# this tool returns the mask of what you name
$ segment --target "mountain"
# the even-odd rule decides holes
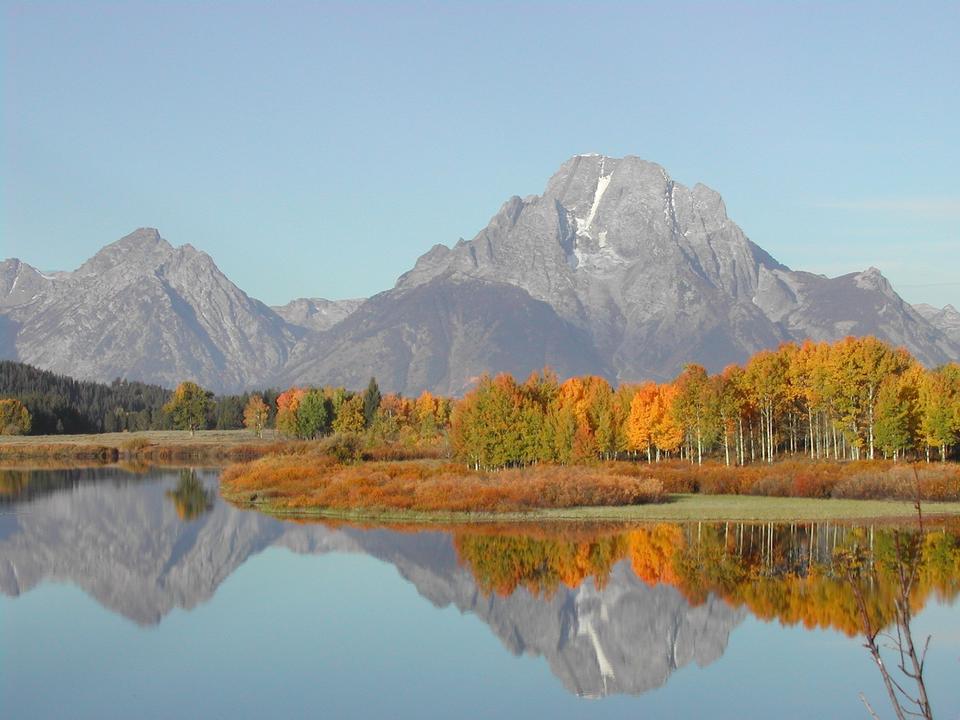
[[[7,323],[5,356],[82,379],[106,381],[119,377],[143,380],[170,387],[184,379],[192,379],[219,391],[240,390],[260,383],[284,362],[298,333],[271,309],[246,295],[225,277],[208,255],[188,245],[174,248],[153,229],[141,229],[105,247],[75,271],[47,276],[14,259],[0,265],[0,309]]]
[[[294,300],[283,306],[275,306],[270,308],[285,321],[296,327],[311,331],[324,331],[331,328],[343,320],[363,303],[364,299],[351,299],[335,301],[318,298],[302,298]]]
[[[954,306],[949,304],[942,308],[937,308],[927,304],[915,304],[913,309],[955,343],[960,344],[960,313]]]
[[[0,592],[15,598],[46,582],[66,583],[81,589],[106,608],[143,626],[158,625],[175,607],[190,610],[212,599],[223,582],[249,559],[270,547],[283,547],[300,554],[352,553],[373,557],[390,564],[435,607],[452,607],[481,619],[512,654],[542,656],[569,691],[582,695],[638,694],[665,684],[674,671],[691,663],[703,666],[718,660],[745,613],[712,596],[700,605],[691,605],[676,588],[666,585],[649,586],[634,575],[627,560],[616,565],[602,590],[589,581],[574,589],[562,585],[549,597],[536,596],[521,588],[506,596],[482,593],[469,569],[459,561],[450,533],[443,532],[395,532],[387,530],[333,529],[322,524],[283,522],[259,513],[238,510],[217,499],[211,511],[184,523],[166,492],[177,484],[177,471],[153,470],[143,478],[113,469],[33,472],[32,484],[45,480],[55,490],[13,502],[8,512],[0,512]],[[198,477],[212,496],[216,493],[217,473],[203,470]]]
[[[369,300],[327,333],[308,336],[293,348],[280,385],[300,383],[333,384],[359,388],[373,375],[384,389],[414,393],[426,388],[445,394],[461,394],[486,371],[506,371],[520,377],[548,365],[564,376],[592,373],[608,374],[608,365],[594,347],[589,333],[557,315],[547,303],[535,299],[523,289],[509,284],[466,278],[456,278],[428,283],[410,289],[382,293]]]
[[[336,380],[356,384],[371,373],[385,379],[389,388],[413,392],[426,388],[457,393],[470,384],[480,365],[491,372],[509,370],[524,376],[544,356],[564,374],[587,363],[590,372],[618,381],[673,378],[686,362],[699,362],[712,371],[788,340],[835,340],[850,334],[870,334],[907,349],[930,366],[960,357],[960,345],[904,302],[875,268],[833,279],[789,269],[749,240],[728,216],[720,194],[699,183],[690,189],[672,180],[662,167],[638,158],[579,155],[566,162],[548,183],[543,195],[509,199],[476,238],[452,246],[434,245],[390,291],[377,296],[328,334],[304,337],[293,350],[282,376],[287,382]],[[519,331],[515,326],[521,315],[543,327]],[[509,298],[514,313],[486,312]]]
[[[334,383],[359,388],[375,375],[384,391],[462,393],[484,372],[508,371],[520,377],[547,364],[563,375],[592,373],[615,382],[673,378],[686,362],[699,362],[712,371],[788,340],[832,340],[866,333],[907,349],[930,366],[960,358],[957,313],[952,308],[931,312],[905,303],[876,268],[833,278],[792,270],[755,245],[728,216],[721,196],[701,183],[689,188],[673,180],[660,165],[634,157],[575,156],[562,165],[540,196],[512,197],[473,240],[432,247],[392,288],[367,300],[300,299],[272,309],[246,295],[222,274],[209,256],[187,245],[175,249],[152,229],[141,229],[100,251],[75,272],[43,274],[15,258],[0,264],[0,358],[15,359],[85,379],[108,381],[118,376],[171,386],[187,378],[221,392],[256,386]]]

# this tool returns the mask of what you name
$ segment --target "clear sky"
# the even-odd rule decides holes
[[[573,153],[633,154],[658,162],[681,183],[704,182],[722,193],[730,215],[753,240],[792,267],[835,275],[877,265],[909,302],[960,303],[960,3],[475,3],[9,2],[2,0],[2,180],[0,256],[16,256],[43,269],[73,269],[103,245],[140,226],[156,226],[169,241],[205,249],[246,292],[274,305],[299,296],[356,297],[387,289],[429,246],[475,235],[509,196],[539,193],[558,166]]]

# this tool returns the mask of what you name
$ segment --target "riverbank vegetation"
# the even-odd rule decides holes
[[[611,386],[600,377],[572,378],[561,383],[551,372],[536,373],[522,383],[507,375],[487,377],[452,410],[450,439],[457,455],[477,468],[497,469],[547,462],[566,464],[632,456],[651,462],[671,457],[701,463],[712,456],[731,466],[803,457],[813,460],[910,459],[948,459],[960,435],[960,365],[952,364],[932,370],[923,369],[907,352],[868,338],[847,338],[837,343],[783,344],[778,350],[757,352],[744,366],[733,365],[713,376],[697,365],[689,365],[670,383]]]
[[[251,459],[272,453],[293,452],[300,443],[269,435],[260,439],[245,431],[208,431],[191,434],[187,431],[166,430],[131,433],[126,432],[78,435],[34,436],[7,436],[0,438],[0,463],[36,462],[85,462],[103,464],[130,461],[145,463],[162,463],[186,461],[202,461],[210,463],[234,462]]]
[[[249,427],[244,441],[221,445],[196,442],[222,402],[191,382],[165,396],[161,412],[167,421],[190,431],[190,438],[165,445],[133,433],[119,443],[56,443],[36,448],[0,442],[0,459],[47,452],[147,460],[203,457],[249,461],[226,471],[223,492],[237,501],[253,501],[286,511],[311,509],[422,512],[518,512],[590,505],[605,507],[656,502],[671,494],[724,494],[827,499],[888,499],[942,501],[960,500],[960,466],[948,462],[960,435],[960,365],[925,370],[906,353],[868,337],[830,343],[785,344],[776,350],[757,353],[746,363],[713,375],[691,364],[672,382],[613,386],[600,377],[575,377],[562,381],[547,369],[521,382],[508,375],[484,377],[459,401],[423,392],[417,399],[381,393],[374,378],[362,393],[335,387],[293,387],[275,396],[252,394],[236,410],[236,421]],[[272,445],[262,438],[271,435],[283,438]]]
[[[342,464],[329,457],[313,455],[268,456],[260,461],[228,467],[221,480],[221,493],[228,499],[243,503],[266,505],[276,511],[295,511],[313,508],[347,511],[364,509],[400,511],[420,513],[479,512],[495,513],[531,511],[539,509],[638,505],[664,499],[662,485],[657,480],[613,474],[602,468],[545,466],[540,468],[511,469],[495,473],[467,470],[460,464],[438,461],[368,462],[360,464]]]
[[[274,454],[227,468],[221,480],[221,491],[228,500],[286,514],[315,510],[364,514],[477,512],[482,513],[543,511],[547,509],[598,508],[662,502],[674,496],[747,496],[771,498],[801,498],[826,504],[822,507],[780,505],[772,516],[769,509],[750,504],[724,507],[722,517],[759,517],[741,513],[763,511],[762,517],[858,517],[881,514],[904,516],[918,498],[926,502],[955,503],[942,511],[956,512],[960,498],[960,467],[953,463],[911,466],[890,461],[863,461],[848,463],[798,461],[739,468],[713,462],[696,465],[674,460],[651,464],[622,461],[566,466],[547,464],[493,471],[478,470],[450,460],[420,458],[400,461],[343,461],[330,456],[329,451],[315,448],[296,453]],[[682,509],[667,506],[622,517],[688,517],[698,509],[686,503]],[[852,500],[900,500],[908,504],[895,507],[858,507]],[[584,510],[584,518],[598,514],[592,510]]]
[[[347,467],[342,456],[331,461],[324,452],[271,457],[227,470],[223,491],[236,500],[253,500],[283,511],[307,509],[425,512],[523,510],[572,507],[575,502],[609,505],[660,500],[663,494],[721,494],[830,499],[960,500],[960,465],[945,462],[960,433],[960,365],[926,371],[903,350],[895,350],[871,338],[850,338],[837,343],[786,344],[777,350],[758,353],[743,367],[733,366],[714,376],[691,364],[672,383],[612,386],[599,377],[576,377],[562,382],[549,371],[535,373],[521,383],[508,375],[481,378],[476,388],[455,403],[426,393],[415,401],[389,395],[373,403],[335,389],[290,389],[278,398],[278,424],[287,434],[308,437],[339,431],[338,437],[363,437],[367,447],[443,447],[446,438],[453,463],[361,464]],[[513,484],[520,496],[497,495]],[[929,463],[931,447],[940,463]]]

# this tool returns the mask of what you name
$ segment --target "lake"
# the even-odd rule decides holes
[[[335,718],[672,717],[869,718],[859,695],[863,692],[881,717],[893,716],[879,673],[864,647],[852,578],[831,563],[839,548],[863,550],[860,584],[870,617],[890,623],[895,589],[886,563],[897,543],[919,538],[920,566],[912,597],[916,642],[931,636],[925,680],[938,717],[960,718],[960,607],[960,542],[957,525],[929,522],[922,537],[882,526],[745,524],[516,526],[390,529],[280,520],[220,501],[217,470],[99,468],[63,470],[0,470],[0,715],[5,718],[331,717]]]

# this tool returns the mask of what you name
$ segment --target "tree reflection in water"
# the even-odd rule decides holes
[[[931,595],[951,601],[960,591],[960,539],[955,528],[917,531],[825,523],[801,525],[731,523],[719,524],[697,523],[690,525],[663,524],[629,529],[509,528],[474,528],[452,531],[459,561],[470,569],[482,593],[508,596],[521,587],[533,595],[549,597],[562,586],[572,589],[589,580],[602,589],[615,563],[626,560],[636,575],[649,585],[668,584],[676,588],[694,605],[702,603],[711,595],[720,597],[735,607],[744,607],[761,620],[777,620],[784,624],[836,629],[852,637],[861,633],[864,612],[873,627],[882,629],[896,622],[898,598],[903,594],[899,574],[889,565],[898,545],[915,548],[914,576],[905,588],[908,608],[920,610]],[[884,562],[866,562],[874,574],[857,585],[851,584],[845,559],[853,548],[865,558],[875,556]]]
[[[191,521],[212,510],[216,496],[214,492],[206,489],[193,469],[181,469],[179,473],[179,480],[176,488],[164,494],[173,502],[179,517],[185,521]]]
[[[914,641],[912,628],[914,587],[918,585],[925,566],[924,555],[931,538],[924,533],[922,512],[918,501],[918,532],[892,531],[892,546],[867,548],[860,542],[838,550],[836,559],[846,576],[853,593],[859,613],[864,643],[879,671],[892,707],[899,720],[904,720],[908,717],[933,718],[924,678],[925,661],[931,638],[927,636],[919,653]],[[883,582],[893,586],[892,608],[893,620],[885,625],[877,622],[870,612],[868,601],[871,588]],[[866,696],[861,692],[860,697],[871,717],[879,718]],[[890,651],[894,658],[894,665],[899,674],[890,670],[882,649]],[[886,643],[881,649],[881,637]],[[939,555],[943,548],[936,548]]]
[[[952,601],[960,591],[960,528],[944,525],[932,531],[921,523],[917,529],[858,527],[828,523],[807,525],[729,524],[660,525],[629,529],[540,529],[478,528],[453,533],[459,560],[471,570],[482,593],[509,596],[520,588],[535,596],[551,597],[562,586],[572,589],[589,580],[602,589],[615,564],[627,560],[636,576],[648,584],[668,584],[677,588],[693,606],[717,595],[734,607],[746,607],[756,618],[839,630],[851,637],[862,634],[870,654],[877,665],[898,718],[933,717],[923,677],[928,637],[919,649],[914,642],[910,621],[931,596]],[[882,648],[893,652],[895,676],[882,655]],[[866,698],[861,696],[870,713],[876,717]]]

